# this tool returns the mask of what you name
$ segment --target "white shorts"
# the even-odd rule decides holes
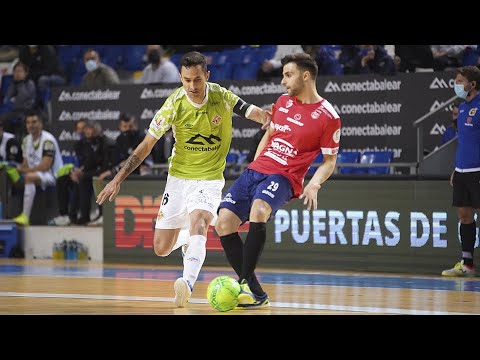
[[[36,174],[40,177],[41,181],[41,186],[44,191],[48,186],[55,186],[56,184],[56,180],[53,174],[49,171],[37,171]]]
[[[195,210],[205,210],[211,213],[214,217],[210,225],[214,226],[217,218],[217,210],[222,198],[222,192],[225,184],[225,180],[190,180],[177,178],[173,176],[168,175],[165,189],[156,222],[155,228],[160,229],[167,229],[188,228],[190,225],[189,214]]]

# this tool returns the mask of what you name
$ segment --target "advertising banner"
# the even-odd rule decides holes
[[[425,114],[439,107],[441,103],[454,96],[453,87],[454,72],[399,74],[394,76],[366,75],[334,76],[319,77],[317,83],[319,93],[331,103],[342,118],[342,129],[341,150],[351,151],[380,150],[394,150],[394,162],[416,162],[416,128],[412,127],[413,122]],[[84,117],[101,122],[107,136],[114,138],[118,135],[118,118],[123,111],[136,115],[140,129],[146,130],[153,116],[177,86],[170,85],[151,85],[127,84],[92,90],[79,87],[58,87],[53,89],[52,98],[52,121],[50,129],[59,140],[63,155],[69,155],[77,138],[73,131],[74,121]],[[286,89],[278,82],[236,81],[223,81],[219,83],[240,96],[246,101],[268,109]],[[441,144],[441,136],[451,121],[451,105],[426,120],[423,129],[425,151],[431,151]],[[258,123],[234,115],[233,124],[233,137],[231,150],[241,152],[252,148],[252,138],[259,129]]]
[[[455,208],[451,207],[451,189],[447,181],[399,181],[329,180],[319,193],[319,209],[308,212],[300,200],[294,200],[277,212],[275,216],[267,225],[267,239],[259,267],[323,270],[339,270],[397,272],[439,275],[443,269],[450,268],[460,259],[461,247],[458,236],[458,223]],[[165,258],[156,257],[153,250],[153,231],[165,185],[163,180],[125,180],[115,201],[104,204],[104,258],[106,262],[138,262],[158,264],[182,265],[180,249]],[[218,237],[211,226],[208,237],[206,265],[217,265],[228,266]],[[248,221],[240,230],[241,237],[245,238],[248,227]],[[232,182],[226,181],[225,191]]]

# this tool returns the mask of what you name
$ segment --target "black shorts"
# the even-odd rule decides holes
[[[453,206],[458,207],[471,207],[475,209],[480,209],[480,172],[474,172],[460,173],[455,171],[453,179]]]

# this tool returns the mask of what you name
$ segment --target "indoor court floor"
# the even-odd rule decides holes
[[[148,315],[360,315],[376,314],[419,315],[431,315],[480,314],[480,278],[443,278],[439,276],[418,276],[377,273],[320,272],[261,269],[257,269],[257,277],[270,298],[271,307],[266,309],[246,310],[235,310],[223,313],[214,310],[206,301],[206,289],[212,279],[221,275],[235,276],[231,269],[204,267],[194,288],[191,299],[185,308],[176,308],[173,304],[173,283],[182,273],[181,267],[142,265],[98,264],[92,262],[53,260],[23,260],[0,258],[0,315],[11,314],[39,314],[43,315],[72,314],[107,315],[137,314]]]

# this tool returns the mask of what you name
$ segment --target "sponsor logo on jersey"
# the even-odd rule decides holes
[[[283,107],[280,107],[279,110],[280,111],[284,113],[288,113],[289,111],[289,110]]]
[[[284,132],[290,131],[291,133],[292,129],[289,126],[288,124],[283,125],[275,124],[274,126],[275,130],[277,130],[281,132],[282,132],[286,133]]]
[[[287,117],[287,121],[288,121],[300,126],[304,126],[305,125],[301,122],[294,119],[290,117]]]
[[[285,104],[286,108],[290,108],[293,104],[293,100],[289,99],[286,104],[286,106]]]

